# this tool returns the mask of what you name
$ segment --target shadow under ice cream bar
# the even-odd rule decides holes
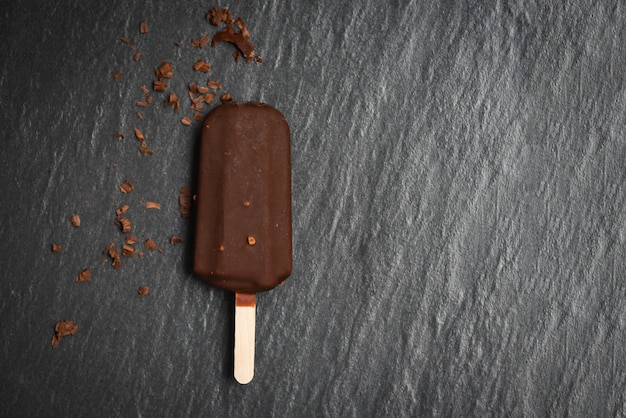
[[[256,293],[272,289],[288,277],[292,270],[290,132],[284,116],[269,105],[252,102],[242,104],[231,102],[217,107],[207,115],[202,130],[197,198],[194,272],[213,286],[235,292],[235,377],[242,385],[251,381],[254,371],[254,341]]]

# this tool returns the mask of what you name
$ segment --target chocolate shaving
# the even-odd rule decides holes
[[[126,180],[119,186],[119,188],[121,192],[126,194],[134,190],[134,186],[130,181]]]
[[[212,39],[211,44],[214,47],[217,43],[222,42],[228,42],[234,44],[239,50],[245,58],[250,58],[254,57],[254,46],[244,35],[242,31],[235,32],[231,24],[227,24],[227,25],[224,29],[217,32]]]
[[[58,345],[62,338],[70,335],[75,336],[78,330],[78,324],[75,324],[70,320],[66,321],[60,321],[55,324],[55,333],[52,338],[52,342],[51,344],[53,349],[57,348]]]
[[[175,245],[177,245],[183,243],[183,239],[179,236],[172,236],[170,240],[170,244]]]
[[[126,218],[116,218],[115,223],[120,229],[123,233],[127,233],[131,231],[132,227],[132,225],[130,220]]]
[[[224,103],[230,102],[233,100],[231,95],[227,93],[223,93],[220,97],[221,102]]]
[[[113,78],[116,81],[120,80],[119,79],[122,75],[123,74],[122,71],[118,70],[118,71],[114,73]]]
[[[121,258],[118,257],[113,259],[112,265],[114,269],[119,270],[121,269]]]
[[[132,59],[136,62],[138,62],[140,58],[141,54],[140,52],[136,52],[133,56]]]
[[[222,87],[220,83],[216,81],[214,81],[209,78],[207,82],[207,86],[211,89],[217,90],[222,89]]]
[[[147,286],[140,286],[137,291],[139,296],[142,297],[143,297],[148,294],[149,290],[149,287]]]
[[[163,81],[159,80],[155,80],[153,84],[153,89],[156,91],[162,92],[167,90],[167,84]]]
[[[189,126],[192,124],[192,120],[188,117],[186,116],[181,119],[181,123],[184,125]]]
[[[126,257],[133,257],[135,254],[136,250],[133,246],[125,244],[122,248],[122,255]]]
[[[119,138],[122,140],[126,139],[125,138],[124,134],[123,134],[119,132],[114,134],[114,137]]]
[[[126,244],[132,245],[137,243],[138,241],[138,240],[137,236],[133,235],[127,235],[125,239]]]
[[[131,40],[129,38],[125,37],[121,37],[118,39],[124,43],[129,44],[131,44]]]
[[[89,269],[84,269],[80,271],[77,276],[76,279],[77,282],[90,282],[92,278],[92,277],[91,273]]]
[[[140,22],[140,33],[143,34],[147,34],[148,32],[148,26],[146,21],[144,20]]]
[[[212,25],[217,26],[224,22],[228,23],[232,23],[234,20],[228,8],[221,8],[218,6],[216,6],[207,13],[206,18]]]
[[[204,73],[208,73],[211,69],[211,68],[210,64],[205,62],[205,61],[201,59],[194,63],[193,67],[195,71],[199,71]]]
[[[161,207],[161,205],[160,204],[155,202],[147,201],[145,204],[146,208],[149,209],[160,209]]]
[[[136,114],[139,119],[143,121],[144,119],[144,118],[141,112],[139,111],[137,111]]]
[[[178,97],[174,93],[170,93],[169,97],[164,101],[165,105],[171,105],[175,111],[178,111],[180,106],[180,101]]]
[[[79,228],[81,224],[81,220],[79,215],[75,214],[70,218],[70,221],[73,227],[75,228]]]
[[[126,205],[126,204],[120,207],[121,208],[116,209],[116,216],[118,216],[118,217],[123,214],[127,212],[129,208],[129,205]]]
[[[147,97],[148,96],[150,92],[148,88],[144,85],[143,84],[140,88],[144,93]]]
[[[142,155],[154,155],[155,152],[151,149],[145,148],[140,148],[139,150]]]
[[[157,246],[155,242],[151,239],[149,238],[145,240],[144,244],[145,246],[148,250],[152,251],[157,248]]]
[[[216,96],[216,94],[214,93],[208,93],[204,96],[204,100],[206,104],[211,104],[214,100]]]
[[[136,106],[142,107],[146,107],[148,106],[148,102],[146,101],[137,101],[136,104]]]
[[[196,112],[194,115],[194,119],[197,120],[202,120],[204,116],[201,112]]]
[[[52,253],[59,253],[62,249],[62,244],[52,243],[51,249]]]
[[[145,141],[145,137],[141,130],[134,128],[134,132],[137,139],[142,142]]]

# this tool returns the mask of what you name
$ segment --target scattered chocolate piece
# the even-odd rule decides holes
[[[142,107],[146,107],[148,106],[148,102],[146,101],[137,101],[136,104],[136,106]]]
[[[233,100],[231,95],[227,93],[223,93],[220,97],[221,102],[224,103],[230,102]]]
[[[127,235],[125,239],[126,244],[132,245],[137,243],[138,241],[138,240],[137,236],[133,235]]]
[[[149,290],[149,287],[147,286],[140,286],[137,291],[139,296],[142,297],[143,297],[148,294]]]
[[[214,100],[216,96],[216,94],[214,93],[207,93],[204,97],[204,102],[207,104],[211,104]]]
[[[162,64],[155,70],[155,75],[156,73],[157,80],[163,80],[163,78],[172,78],[173,76],[173,68],[172,64],[164,60]]]
[[[162,92],[167,90],[167,84],[163,81],[159,80],[155,80],[153,85],[153,89],[156,91],[158,91]]]
[[[181,119],[181,123],[187,126],[191,125],[192,121],[189,117],[186,116]]]
[[[255,61],[258,63],[262,63],[263,61],[262,57],[259,55],[258,54],[255,58]]]
[[[201,120],[205,117],[204,116],[201,112],[196,112],[194,115],[194,119],[197,120]]]
[[[205,86],[196,86],[196,93],[203,94],[205,94],[209,92],[209,88]]]
[[[143,155],[154,155],[155,152],[151,149],[145,148],[140,148],[140,153]]]
[[[118,216],[118,217],[123,214],[127,212],[129,208],[129,205],[126,204],[116,209],[116,216]]]
[[[181,215],[184,219],[191,216],[192,198],[192,193],[190,187],[181,187],[180,189],[179,202],[179,206],[181,211]]]
[[[241,51],[242,55],[246,58],[250,58],[254,57],[254,47],[252,43],[245,37],[241,30],[237,32],[235,32],[230,22],[224,29],[217,32],[212,39],[211,44],[214,48],[217,43],[222,42],[228,42],[233,44]]]
[[[152,251],[157,248],[157,246],[155,242],[151,239],[149,238],[145,240],[144,244],[145,246],[148,250]]]
[[[122,255],[126,257],[133,257],[135,254],[136,250],[133,246],[126,244],[122,246]]]
[[[53,253],[58,253],[62,250],[62,246],[61,244],[53,243],[51,247],[52,254]]]
[[[228,23],[232,23],[234,20],[228,8],[221,8],[218,6],[216,6],[207,13],[206,18],[212,25],[217,26],[224,22]]]
[[[144,93],[147,97],[148,96],[150,92],[148,88],[144,85],[143,84],[140,88]]]
[[[79,282],[90,282],[92,278],[92,277],[91,273],[89,269],[84,269],[80,271],[76,278],[76,281]]]
[[[175,245],[181,244],[183,241],[183,239],[179,236],[172,236],[170,240],[170,244]]]
[[[119,270],[121,267],[121,258],[118,257],[113,259],[112,265],[114,269]]]
[[[205,62],[205,61],[201,59],[194,63],[193,67],[195,71],[199,71],[204,73],[208,73],[211,69],[211,68],[210,64]]]
[[[131,40],[129,38],[125,37],[121,37],[118,39],[124,43],[129,44],[131,44]]]
[[[121,192],[126,194],[134,190],[134,186],[130,181],[126,180],[119,186],[119,188]]]
[[[120,229],[123,233],[127,233],[131,231],[132,227],[131,222],[129,219],[125,218],[117,218],[115,221],[116,224]]]
[[[126,139],[125,138],[124,134],[123,134],[119,132],[118,132],[114,134],[114,137],[119,138],[122,140]]]
[[[140,58],[141,54],[140,52],[136,52],[133,56],[132,59],[136,62],[138,62]]]
[[[148,104],[152,103],[153,99],[153,97],[149,95],[146,97],[146,101]]]
[[[144,119],[144,118],[141,112],[139,111],[137,111],[136,114],[139,119],[143,121]]]
[[[119,79],[122,75],[123,74],[122,71],[118,70],[118,71],[114,73],[113,78],[116,81],[120,80]]]
[[[77,334],[78,328],[78,324],[74,324],[73,321],[70,320],[66,321],[60,321],[55,324],[55,334],[52,338],[52,349],[57,348],[58,344],[62,338],[69,335],[74,336]]]
[[[180,101],[176,94],[172,93],[170,93],[169,97],[163,102],[166,103],[164,104],[173,106],[174,110],[177,111],[179,110],[180,102]]]
[[[146,21],[144,20],[140,22],[140,33],[143,34],[147,34],[148,32],[148,26]]]
[[[161,205],[160,204],[155,202],[147,201],[145,204],[146,208],[149,209],[160,209],[161,207]]]
[[[220,83],[216,81],[214,81],[209,78],[207,82],[207,86],[211,89],[217,90],[222,89],[222,87]]]
[[[79,228],[81,224],[81,219],[79,215],[78,214],[74,214],[70,219],[70,221],[73,227],[75,228]]]
[[[144,135],[140,129],[134,128],[134,132],[137,139],[141,142],[145,141],[145,139]]]

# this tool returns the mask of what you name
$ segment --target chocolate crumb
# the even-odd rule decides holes
[[[201,59],[194,63],[193,68],[195,71],[199,71],[204,73],[208,73],[211,69],[211,68],[210,64],[205,62],[205,61]]]
[[[140,22],[140,33],[143,34],[147,34],[148,32],[148,26],[146,21],[144,20]]]
[[[62,249],[62,244],[52,243],[51,249],[52,253],[59,253]]]
[[[139,296],[142,297],[143,297],[149,293],[149,287],[147,286],[140,286],[137,291]]]
[[[126,244],[122,246],[122,255],[126,257],[133,257],[135,254],[136,250],[133,246]]]
[[[57,348],[58,344],[62,338],[69,335],[74,336],[77,334],[78,328],[78,324],[75,324],[70,320],[66,321],[60,321],[55,324],[55,333],[52,339],[52,349]]]
[[[223,93],[220,97],[221,102],[224,103],[230,102],[233,100],[231,95],[227,93]]]
[[[157,248],[157,246],[155,242],[151,239],[149,238],[145,240],[144,244],[145,246],[148,250],[152,251]]]
[[[134,190],[134,186],[130,181],[126,180],[119,186],[119,188],[121,192],[126,194]]]
[[[181,237],[177,236],[172,236],[170,239],[170,244],[175,245],[181,244],[183,241],[183,239]]]
[[[70,219],[70,221],[73,227],[75,228],[79,228],[81,224],[81,220],[79,215],[78,214],[74,214]]]
[[[116,81],[118,81],[122,75],[123,74],[121,70],[118,70],[118,71],[114,73],[113,78]]]
[[[125,218],[117,218],[115,221],[116,224],[120,229],[123,233],[127,233],[131,231],[132,227],[131,222],[129,219]]]
[[[92,278],[92,277],[91,273],[89,269],[84,269],[80,271],[76,278],[76,281],[79,282],[90,282]]]
[[[117,209],[116,210],[115,212],[118,217],[123,214],[127,212],[130,206],[125,204]]]

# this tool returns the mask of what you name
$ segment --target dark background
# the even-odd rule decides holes
[[[197,49],[189,41],[216,30],[203,18],[212,2],[74,1],[5,1],[0,8],[1,191],[0,296],[0,416],[339,416],[522,415],[624,416],[626,412],[625,208],[626,144],[626,8],[623,2],[445,1],[338,2],[236,1],[221,3],[246,21],[263,64],[235,63],[230,44]],[[186,84],[208,78],[191,67],[201,57],[212,65],[210,76],[238,101],[265,101],[283,112],[292,127],[294,271],[285,285],[258,296],[256,373],[252,384],[241,386],[232,379],[233,295],[205,285],[191,273],[193,220],[180,218],[177,200],[180,186],[193,186],[200,122],[184,127],[179,119],[191,115]],[[147,252],[143,258],[124,258],[121,271],[103,263],[102,251],[111,241],[121,248],[124,236],[113,223],[116,207],[130,205],[128,216],[139,239],[153,238],[164,252]],[[162,104],[166,94],[156,93],[141,122],[134,114],[142,83],[150,86],[162,58],[174,63],[174,78],[167,83],[183,102],[178,114]],[[70,319],[79,324],[78,334],[50,347],[56,321]],[[141,156],[132,128],[142,129],[155,156]],[[83,267],[92,269],[92,283],[77,283],[74,278]],[[135,51],[117,38],[129,36],[142,54],[139,63],[130,59]],[[116,188],[127,178],[137,187],[126,196]],[[72,229],[69,217],[80,213],[83,226]],[[146,18],[150,34],[139,35],[139,22]],[[160,202],[161,210],[147,210],[141,202]],[[136,296],[140,284],[151,287],[146,298]],[[184,245],[169,245],[171,235],[183,236]],[[59,255],[49,251],[53,241],[64,245]],[[124,73],[117,83],[111,77],[118,69]]]

